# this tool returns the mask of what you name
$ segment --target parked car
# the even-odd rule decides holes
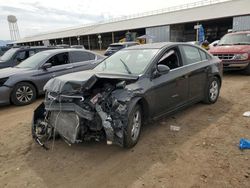
[[[136,45],[140,45],[139,44],[138,42],[123,42],[121,43],[116,43],[110,44],[108,48],[104,54],[105,56],[109,56],[122,49],[125,48]]]
[[[71,45],[70,48],[83,49],[84,49],[86,48],[82,45]]]
[[[21,62],[35,54],[42,51],[47,50],[55,49],[55,47],[43,47],[40,46],[36,47],[24,47],[12,48],[7,51],[6,51],[4,55],[0,57],[0,69],[8,67],[13,67],[17,65]]]
[[[11,48],[7,46],[0,46],[0,56],[1,56],[7,51]]]
[[[31,103],[35,100],[37,96],[44,93],[43,87],[49,79],[65,74],[84,70],[91,69],[96,66],[97,61],[105,57],[95,53],[85,50],[73,49],[56,49],[40,52],[27,59],[15,67],[2,69],[0,71],[0,104],[5,104],[12,103],[16,105],[26,105]]]
[[[224,70],[244,70],[246,74],[250,74],[250,31],[245,31],[243,32],[239,32],[229,33],[222,37],[218,45],[210,50],[210,53],[222,60]]]
[[[33,138],[41,145],[46,147],[44,141],[49,139],[51,135],[58,134],[69,143],[76,143],[92,139],[99,140],[103,138],[107,139],[107,144],[116,144],[127,148],[132,147],[137,143],[140,135],[142,123],[150,119],[155,119],[171,113],[192,104],[202,101],[209,104],[215,103],[219,95],[222,78],[222,68],[219,59],[212,56],[204,50],[199,47],[185,43],[155,43],[135,46],[121,50],[104,60],[92,70],[88,71],[83,71],[62,76],[52,79],[45,85],[46,94],[45,101],[34,112],[32,130]]]

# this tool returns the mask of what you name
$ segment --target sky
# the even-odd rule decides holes
[[[42,0],[38,1],[34,0],[0,0],[0,40],[9,40],[10,38],[9,29],[7,19],[7,15],[15,15],[18,21],[17,22],[21,38],[34,35],[45,32],[61,29],[72,27],[80,26],[85,24],[94,23],[118,17],[150,11],[198,1],[199,0],[154,0],[152,1],[140,0],[100,0]]]

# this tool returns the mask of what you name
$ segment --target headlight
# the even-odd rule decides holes
[[[0,81],[0,87],[4,85],[4,83],[10,78],[8,77],[4,78],[1,78]]]
[[[235,54],[233,59],[236,60],[247,60],[248,58],[248,53],[244,53],[242,54]]]

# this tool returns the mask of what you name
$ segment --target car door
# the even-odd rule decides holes
[[[179,48],[176,46],[165,52],[157,62],[157,64],[162,64],[166,65],[171,69],[168,73],[152,79],[151,81],[153,86],[151,92],[153,96],[154,102],[151,106],[152,112],[154,117],[160,116],[175,109],[184,104],[187,99],[188,95],[188,85],[187,87],[188,79],[186,76],[188,72],[182,65],[182,61]]]
[[[69,61],[69,56],[68,52],[62,52],[64,53],[59,53],[49,58],[49,60],[48,60],[41,65],[37,72],[35,76],[36,78],[36,82],[38,86],[39,90],[39,92],[43,92],[43,87],[47,82],[49,80],[54,77],[69,73],[71,73],[73,69],[73,67]],[[51,67],[46,69],[42,68],[43,65],[49,63],[51,63],[52,66]]]
[[[202,50],[196,47],[189,45],[182,45],[181,48],[182,53],[183,57],[183,63],[190,71],[188,82],[189,90],[189,100],[198,100],[203,98],[207,80],[207,74],[211,67],[209,65],[207,53]]]

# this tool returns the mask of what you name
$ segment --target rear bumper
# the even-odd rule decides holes
[[[11,95],[12,88],[5,86],[1,86],[0,89],[0,105],[7,104],[11,103],[10,102],[10,93]]]
[[[226,70],[240,70],[244,69],[249,65],[250,61],[249,60],[247,61],[231,61],[233,62],[229,61],[222,61],[223,65],[223,69]]]

